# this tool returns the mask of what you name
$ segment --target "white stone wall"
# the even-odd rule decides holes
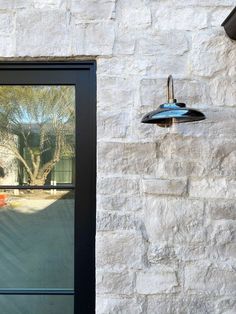
[[[98,128],[97,260],[97,314],[132,314],[199,313],[236,314],[236,107],[236,42],[229,39],[220,25],[235,5],[235,0],[73,0],[0,0],[0,55],[3,59],[7,57],[15,59],[19,57],[34,58],[72,57],[76,60],[86,56],[97,60]],[[176,80],[176,99],[203,111],[207,117],[205,121],[188,125],[184,124],[168,130],[140,123],[140,118],[165,100],[165,84],[168,74],[173,74]]]

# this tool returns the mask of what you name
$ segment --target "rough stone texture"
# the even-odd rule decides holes
[[[144,193],[148,194],[161,195],[165,195],[182,196],[186,194],[187,190],[187,181],[185,180],[179,180],[174,179],[170,180],[164,179],[158,179],[152,180],[154,179],[150,180],[144,180],[143,183],[143,189]]]
[[[177,280],[176,275],[173,271],[171,272],[167,272],[163,270],[161,272],[161,270],[158,272],[141,272],[137,274],[137,292],[140,294],[151,295],[149,294],[168,293],[174,292],[174,288],[179,285],[178,284]]]
[[[235,5],[235,0],[188,0],[184,1],[142,0],[16,0],[0,0],[0,58],[37,57],[43,58],[70,57],[75,60],[86,57],[97,60],[98,157],[97,220],[97,314],[191,314],[236,314],[236,176],[236,66],[236,42],[229,39],[220,25]],[[165,90],[166,76],[172,73],[176,79],[176,99],[204,111],[208,119],[199,123],[177,125],[170,129],[162,129],[152,125],[140,124],[141,117],[166,100]]]

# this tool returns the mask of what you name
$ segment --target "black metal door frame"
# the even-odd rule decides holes
[[[74,289],[0,289],[0,294],[17,295],[74,295],[74,314],[89,314],[95,313],[95,236],[96,214],[96,61],[82,61],[79,62],[0,62],[0,85],[74,85],[76,89],[76,180],[75,185],[57,186],[17,186],[1,185],[0,189],[70,189],[75,191],[75,232]]]

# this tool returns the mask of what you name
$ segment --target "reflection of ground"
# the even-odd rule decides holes
[[[23,195],[16,197],[9,197],[8,205],[0,208],[0,288],[73,288],[73,225],[74,221],[73,216],[74,207],[72,198],[56,196],[43,197],[37,191],[32,195]],[[72,302],[68,301],[67,303],[61,300],[71,300],[71,297],[34,297],[30,296],[26,297],[18,296],[0,296],[0,314],[68,314],[72,313]],[[30,299],[35,301],[29,306]]]

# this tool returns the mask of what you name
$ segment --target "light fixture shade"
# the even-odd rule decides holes
[[[141,121],[143,123],[156,124],[161,127],[168,127],[175,123],[181,123],[199,121],[205,119],[205,115],[201,112],[195,109],[189,108],[183,103],[177,103],[176,99],[174,99],[174,92],[173,79],[170,74],[167,81],[167,94],[168,102],[161,105],[159,107],[157,110],[150,112],[143,117]],[[170,93],[170,82],[172,83],[171,89]]]

